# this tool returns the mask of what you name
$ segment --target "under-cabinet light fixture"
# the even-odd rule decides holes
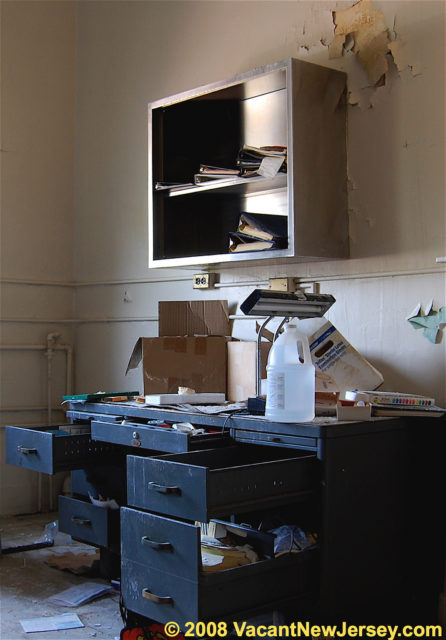
[[[299,291],[295,293],[256,289],[248,297],[240,306],[241,311],[246,315],[274,316],[304,318],[321,317],[325,314],[335,301],[335,298],[329,294],[316,294]]]

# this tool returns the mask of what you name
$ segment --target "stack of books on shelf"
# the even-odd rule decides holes
[[[240,175],[240,170],[236,168],[230,168],[218,167],[205,164],[200,164],[199,172],[194,175],[194,183],[197,185],[207,184],[214,181],[224,181],[237,179]]]
[[[229,232],[229,252],[234,253],[238,252],[259,251],[284,248],[288,247],[287,217],[279,215],[242,213],[240,216],[237,231]]]
[[[400,416],[419,417],[440,417],[446,413],[446,409],[436,406],[434,398],[421,395],[397,392],[377,391],[368,391],[357,390],[344,392],[346,401],[352,401],[356,404],[371,404],[371,415],[394,417]]]
[[[194,176],[194,184],[199,185],[208,184],[212,181],[217,181],[237,180],[237,178],[247,178],[256,176],[273,177],[278,171],[287,173],[287,147],[278,145],[274,145],[259,147],[250,146],[245,144],[239,151],[235,161],[237,167],[220,167],[207,164],[200,164],[199,171]]]
[[[287,172],[287,147],[275,145],[258,147],[243,145],[238,154],[236,161],[237,166],[240,170],[240,175],[244,177],[249,177],[257,175],[266,175],[270,177],[278,172]]]

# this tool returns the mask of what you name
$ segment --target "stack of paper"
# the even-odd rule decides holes
[[[231,546],[224,544],[219,539],[202,536],[201,545],[202,567],[205,572],[219,571],[229,569],[251,563],[259,560],[258,556],[250,545],[236,546]]]

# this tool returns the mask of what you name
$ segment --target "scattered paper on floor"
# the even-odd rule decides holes
[[[26,633],[49,631],[54,631],[84,627],[84,625],[76,614],[63,614],[58,616],[44,617],[21,620],[20,621],[21,626]]]

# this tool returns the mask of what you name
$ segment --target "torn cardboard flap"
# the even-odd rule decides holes
[[[136,369],[141,361],[142,357],[142,341],[144,339],[140,337],[135,344],[134,348],[130,357],[125,374],[127,375],[130,370]]]
[[[159,301],[159,336],[230,336],[230,326],[227,300],[197,300],[193,301]]]
[[[228,356],[227,396],[230,401],[236,402],[243,401],[256,395],[257,357],[257,343],[252,341],[234,341],[227,342]],[[261,342],[261,375],[262,379],[266,378],[266,367],[268,355],[271,346],[271,342]]]

